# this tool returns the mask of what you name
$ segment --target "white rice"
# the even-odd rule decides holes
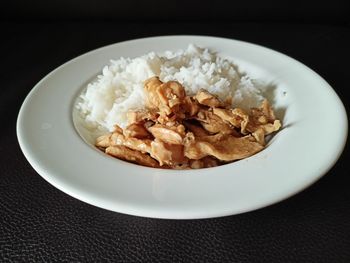
[[[108,66],[105,66],[95,82],[88,84],[87,88],[80,97],[77,106],[83,117],[87,123],[91,127],[113,131],[113,125],[117,124],[124,128],[127,124],[126,112],[130,110],[141,109],[145,107],[145,96],[143,88],[143,82],[147,79],[153,76],[159,76],[162,81],[166,81],[175,80],[180,82],[185,88],[187,95],[193,95],[200,89],[205,89],[214,94],[224,101],[228,96],[232,96],[234,107],[250,108],[258,105],[263,98],[260,90],[256,88],[249,77],[239,72],[237,67],[232,61],[217,56],[216,53],[210,50],[201,48],[191,44],[186,50],[181,50],[174,52],[168,51],[161,54],[157,54],[153,52],[136,58],[121,58],[117,60],[112,60]]]

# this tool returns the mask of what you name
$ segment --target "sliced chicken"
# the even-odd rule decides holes
[[[200,124],[198,125],[188,122],[184,122],[185,127],[197,137],[207,136],[210,135],[207,130],[204,129]]]
[[[154,77],[147,79],[144,83],[144,87],[146,95],[147,95],[146,104],[147,108],[152,109],[158,110],[161,105],[162,104],[160,100],[159,101],[158,90],[159,88],[162,83],[159,79],[158,77]]]
[[[168,123],[173,123],[173,124],[179,119],[184,119],[185,116],[180,112],[175,113],[177,114],[173,113],[168,115],[160,114],[156,121],[157,122],[164,125]]]
[[[109,147],[111,144],[111,134],[106,134],[108,135],[103,135],[98,137],[96,140],[95,146],[103,148]]]
[[[159,115],[157,112],[149,110],[139,110],[137,111],[131,111],[127,112],[127,116],[128,124],[139,123],[143,121],[148,121],[148,120],[152,121],[156,121],[159,116]]]
[[[123,131],[124,136],[127,138],[133,137],[139,139],[143,139],[152,137],[151,136],[151,135],[142,123],[133,123],[125,128]]]
[[[168,81],[170,82],[163,83],[160,87],[159,92],[164,100],[165,103],[171,108],[172,108],[177,105],[181,104],[186,95],[183,87],[179,82],[175,81]]]
[[[280,129],[282,123],[278,120],[275,120],[274,114],[272,110],[267,101],[264,101],[261,108],[253,108],[249,116],[242,110],[237,108],[232,110],[215,108],[213,110],[214,114],[215,114],[225,121],[236,127],[240,127],[242,133],[245,134],[248,132],[252,134],[257,141],[262,145],[265,145],[265,136]]]
[[[124,146],[118,146],[111,146],[107,148],[105,152],[110,155],[126,161],[150,167],[159,167],[159,163],[154,159],[147,154],[136,151]]]
[[[200,140],[196,141],[189,145],[185,145],[185,156],[191,159],[200,159],[205,157],[209,155],[223,161],[232,161],[245,158],[250,156],[258,152],[263,149],[263,146],[256,142],[254,138],[250,135],[239,138],[233,136],[229,136],[222,140],[216,142],[210,143],[206,141]]]
[[[147,97],[147,107],[151,109],[158,109],[161,115],[169,115],[174,111],[178,111],[180,105],[185,97],[185,91],[183,87],[179,82],[171,81],[164,83],[161,82],[158,77],[153,77],[146,81],[144,85]],[[176,105],[178,109],[174,109]]]
[[[257,128],[259,129],[255,130],[252,134],[254,138],[255,138],[257,142],[264,146],[265,144],[265,133],[263,129],[261,128]]]
[[[164,164],[171,165],[182,164],[187,162],[187,158],[185,158],[184,153],[184,146],[179,144],[169,144],[157,139],[155,139],[151,144],[151,156],[157,160],[158,160],[160,165],[163,166]]]
[[[123,129],[119,126],[118,125],[114,125],[114,131],[112,132],[123,133]]]
[[[209,110],[201,109],[198,113],[196,118],[194,118],[200,122],[204,129],[211,133],[222,133],[231,134],[235,132],[235,131],[229,124],[225,122],[219,117]]]
[[[230,136],[231,136],[231,135],[223,133],[216,133],[218,134],[204,136],[198,137],[198,140],[204,141],[210,143],[214,143],[224,140]],[[197,138],[196,136],[195,140]]]
[[[143,140],[135,138],[126,138],[123,134],[117,133],[113,133],[111,136],[110,140],[111,142],[111,146],[125,146],[131,149],[143,152],[144,153],[150,153],[151,151],[151,144],[152,140],[148,139],[143,139]]]
[[[247,129],[248,130],[253,133],[257,131],[258,129],[262,129],[263,130],[265,135],[268,135],[274,132],[279,130],[280,129],[282,124],[281,123],[279,120],[275,120],[273,123],[261,124],[257,124],[253,122],[248,124]]]
[[[243,134],[245,133],[246,127],[249,121],[249,115],[247,114],[242,110],[238,108],[232,109],[213,108],[213,113],[217,116],[218,116],[224,121],[231,124],[233,126],[240,129]]]
[[[258,118],[261,123],[264,124],[268,123],[266,122],[272,123],[276,120],[274,112],[268,101],[265,99],[259,108],[252,108],[251,111],[251,115],[257,118]],[[259,119],[259,117],[264,117],[262,118]]]
[[[189,147],[193,145],[196,142],[200,141],[207,142],[213,144],[223,140],[227,138],[232,135],[227,134],[219,133],[212,135],[195,136],[194,133],[190,132],[187,132],[185,137],[183,141],[185,142],[183,143],[185,147]]]
[[[219,99],[215,96],[211,94],[205,90],[200,90],[194,97],[200,104],[211,107],[220,107],[223,105]]]
[[[260,129],[264,130],[264,135],[267,135],[279,130],[282,126],[280,120],[276,120],[272,107],[270,105],[267,100],[264,100],[261,105],[260,108],[252,108],[250,113],[251,117],[251,121],[248,123],[247,128],[248,131],[253,133]]]
[[[158,124],[156,124],[148,128],[149,131],[155,138],[167,143],[172,144],[181,144],[183,143],[183,139],[185,136],[185,129],[183,125],[173,126],[169,126]]]
[[[185,113],[186,114],[190,116],[193,116],[197,114],[200,108],[197,101],[192,98],[188,96],[187,95],[184,99],[182,104],[181,107]]]

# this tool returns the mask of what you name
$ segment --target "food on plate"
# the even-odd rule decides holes
[[[275,116],[273,110],[267,100],[263,101],[260,107],[253,107],[247,111],[238,107],[232,108],[231,98],[224,102],[206,90],[199,89],[195,95],[188,95],[184,86],[176,81],[163,82],[157,77],[151,77],[144,82],[145,102],[145,108],[140,110],[130,110],[127,114],[127,125],[123,128],[115,124],[112,132],[102,135],[96,139],[96,146],[108,154],[120,159],[142,165],[151,167],[175,169],[194,169],[212,167],[248,157],[262,150],[265,146],[265,136],[277,131],[281,128],[281,123]]]
[[[240,72],[237,66],[229,59],[219,56],[217,52],[191,45],[184,50],[174,51],[168,51],[161,53],[152,52],[135,58],[121,58],[117,60],[112,60],[109,65],[104,67],[100,76],[94,81],[89,84],[78,100],[77,106],[87,126],[92,129],[113,131],[114,125],[117,124],[124,129],[128,123],[129,118],[140,118],[142,114],[154,114],[148,110],[143,113],[129,114],[130,110],[144,110],[151,104],[154,109],[157,105],[152,98],[146,101],[146,90],[144,86],[144,81],[154,76],[159,76],[160,81],[164,82],[175,81],[181,84],[186,94],[208,106],[218,106],[218,100],[209,96],[208,93],[215,95],[223,104],[248,110],[253,107],[258,107],[264,98],[263,93],[254,80],[244,73]],[[197,107],[188,100],[185,104],[194,114]],[[149,83],[151,89],[156,83]],[[169,103],[177,103],[176,100]]]
[[[104,67],[97,79],[89,84],[78,100],[77,106],[85,126],[96,146],[108,154],[124,160],[146,166],[179,169],[202,168],[211,167],[245,158],[262,150],[265,146],[266,136],[280,129],[281,123],[276,117],[261,88],[257,82],[241,71],[230,59],[221,57],[217,52],[190,44],[185,50],[167,51],[160,53],[151,52],[140,57],[111,60],[110,64]]]

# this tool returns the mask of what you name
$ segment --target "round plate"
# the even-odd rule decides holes
[[[64,64],[49,74],[36,85],[24,101],[17,120],[17,134],[22,151],[35,170],[50,183],[67,194],[90,204],[110,210],[128,214],[148,217],[182,219],[205,218],[237,214],[260,208],[280,201],[302,190],[321,177],[333,166],[343,150],[347,135],[347,117],[344,107],[335,92],[322,78],[309,68],[292,58],[267,48],[245,42],[220,38],[197,36],[168,36],[141,39],[123,42],[98,49],[78,57]],[[279,117],[282,118],[284,128],[274,136],[267,148],[252,157],[229,164],[213,168],[186,171],[156,169],[139,166],[106,156],[84,141],[75,128],[72,115],[75,100],[88,83],[96,77],[110,60],[122,57],[136,57],[151,51],[160,52],[171,50],[184,49],[191,43],[217,51],[220,56],[232,58],[245,71],[253,78],[261,79],[275,87],[273,91],[274,105]]]

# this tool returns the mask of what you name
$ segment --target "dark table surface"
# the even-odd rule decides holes
[[[305,24],[237,23],[208,24],[202,23],[115,23],[111,22],[97,23],[72,22],[28,23],[1,22],[0,26],[2,37],[0,42],[1,54],[0,120],[1,125],[0,140],[0,262],[12,261],[17,262],[97,262],[101,261],[126,262],[350,262],[350,206],[349,151],[347,146],[339,161],[327,175],[306,190],[291,198],[275,205],[248,213],[221,218],[200,220],[162,220],[136,217],[103,210],[77,200],[56,189],[39,176],[32,168],[22,154],[17,141],[15,128],[18,111],[25,97],[35,84],[49,72],[66,61],[93,49],[109,44],[130,39],[158,35],[181,34],[196,34],[220,36],[248,41],[272,48],[291,56],[312,68],[328,81],[349,109],[349,65],[350,29],[344,25]],[[325,105],[312,105],[319,108]]]

